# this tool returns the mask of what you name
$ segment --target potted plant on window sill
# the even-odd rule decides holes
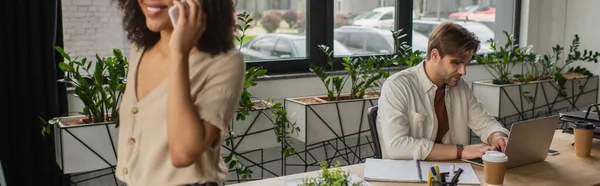
[[[43,135],[50,134],[53,126],[54,132],[56,155],[56,160],[64,174],[92,171],[114,167],[116,163],[116,152],[118,137],[118,110],[126,85],[125,79],[128,71],[128,62],[119,49],[113,49],[113,56],[102,58],[96,54],[96,62],[84,58],[80,60],[73,58],[57,45],[56,49],[66,61],[59,63],[59,67],[65,74],[64,78],[57,81],[72,87],[75,95],[84,105],[83,111],[77,114],[52,118],[48,121],[43,120],[46,124],[42,131]]]
[[[563,48],[558,45],[553,48],[553,54],[549,55],[536,56],[527,52],[516,52],[512,56],[505,50],[500,50],[500,55],[491,57],[478,57],[478,63],[489,65],[486,67],[506,67],[504,60],[511,56],[517,59],[526,59],[524,60],[515,60],[522,65],[522,73],[511,76],[510,70],[498,68],[495,72],[503,75],[495,80],[503,79],[505,81],[494,81],[498,83],[490,83],[490,81],[473,81],[473,92],[484,104],[490,113],[506,123],[548,115],[559,110],[570,110],[588,106],[590,102],[597,102],[598,77],[593,75],[584,68],[571,66],[573,62],[579,61],[588,62],[596,62],[600,54],[596,52],[579,50],[579,37],[575,35],[567,57],[561,64]],[[517,118],[510,121],[505,121],[509,118]]]

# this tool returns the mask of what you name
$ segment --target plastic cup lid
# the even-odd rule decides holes
[[[595,127],[592,123],[581,121],[577,121],[576,123],[575,121],[574,128],[581,129],[595,129]]]
[[[496,151],[488,151],[483,155],[482,159],[485,161],[489,162],[500,163],[507,162],[508,160],[508,158],[504,153]]]

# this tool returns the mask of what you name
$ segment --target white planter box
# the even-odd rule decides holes
[[[276,136],[273,129],[273,125],[269,119],[270,115],[270,108],[265,109],[251,110],[245,120],[233,120],[229,127],[233,130],[235,137],[232,141],[233,145],[226,145],[224,142],[223,145],[230,149],[235,148],[234,151],[237,153],[242,153],[254,150],[261,149],[277,147],[282,145],[276,141]],[[222,147],[221,154],[228,154],[231,152],[227,149]]]
[[[71,116],[69,117],[63,117],[58,124],[54,125],[56,160],[57,163],[62,170],[64,174],[93,171],[112,167],[116,165],[116,153],[118,141],[118,128],[115,127],[116,123],[112,122],[88,124],[65,125],[65,123],[76,121],[86,116]]]
[[[321,142],[340,138],[351,135],[359,134],[369,136],[369,126],[367,116],[367,109],[378,104],[378,97],[352,100],[333,101],[317,103],[305,103],[299,100],[313,97],[301,97],[299,98],[289,98],[284,100],[284,108],[286,109],[290,122],[296,122],[296,126],[300,129],[297,135],[292,133],[291,137],[296,139],[309,145]]]
[[[579,78],[567,80],[565,84],[566,97],[559,96],[559,87],[557,83],[551,80],[532,82],[526,85],[517,84],[499,85],[492,84],[491,81],[476,81],[472,83],[474,95],[482,102],[489,113],[498,118],[503,118],[516,116],[521,120],[529,119],[547,113],[548,111],[553,112],[560,110],[586,109],[591,104],[597,103],[598,89],[598,76],[594,76],[589,78]],[[528,92],[533,99],[530,103],[522,93],[526,91]]]

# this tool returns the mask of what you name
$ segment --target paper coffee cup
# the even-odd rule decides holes
[[[505,171],[508,158],[504,153],[496,151],[488,151],[482,157],[483,162],[484,160],[484,164],[485,180],[487,185],[502,185],[504,180]]]
[[[590,156],[591,152],[591,147],[593,139],[594,131],[595,128],[593,124],[586,122],[576,122],[574,126],[575,150],[576,156],[582,157],[586,157]]]

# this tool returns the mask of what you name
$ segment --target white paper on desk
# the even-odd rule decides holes
[[[421,182],[421,181],[417,164],[417,161],[413,160],[398,160],[380,159],[376,159],[368,158],[365,164],[364,175],[364,179],[370,181],[375,181],[410,182]]]
[[[450,165],[455,165],[455,169],[458,170],[458,168],[462,168],[463,170],[459,178],[459,184],[475,184],[479,185],[481,183],[480,182],[472,167],[473,166],[469,163],[449,163],[421,161],[419,162],[421,169],[421,174],[425,177],[427,177],[429,173],[428,171],[430,167],[434,165],[438,165],[439,171],[442,172],[450,172]]]
[[[348,178],[350,185],[351,185],[356,182],[361,182],[363,183],[359,186],[372,186],[371,184],[365,181],[361,178],[358,176],[354,174],[350,174]],[[286,186],[297,186],[302,184],[302,178],[297,178],[299,179],[293,179],[284,181],[286,182]]]

